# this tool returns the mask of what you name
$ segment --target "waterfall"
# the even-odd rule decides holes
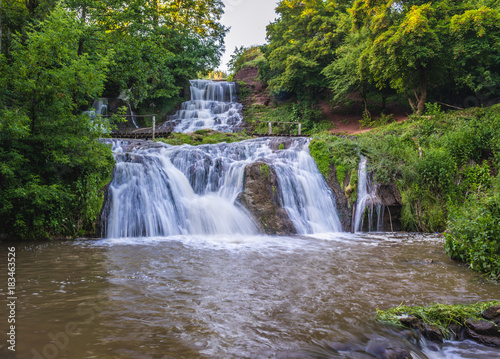
[[[360,160],[358,174],[358,193],[354,224],[354,231],[359,232],[363,230],[365,222],[363,221],[368,220],[367,228],[369,232],[376,231],[383,231],[383,219],[385,208],[380,202],[380,201],[376,194],[376,186],[374,186],[367,172],[367,158],[361,155]]]
[[[300,235],[322,232],[341,232],[341,224],[337,214],[334,196],[309,153],[309,140],[303,138],[293,139],[287,150],[278,150],[280,139],[263,138],[230,144],[223,143],[214,145],[190,146],[172,146],[160,143],[140,145],[140,141],[124,141],[108,140],[112,145],[116,161],[114,176],[108,191],[108,198],[103,217],[105,236],[109,238],[128,237],[147,237],[194,234],[214,235],[219,234],[257,234],[258,228],[251,216],[236,200],[243,188],[245,167],[256,161],[264,161],[274,168],[279,179],[281,202]]]
[[[136,122],[136,118],[135,113],[134,113],[130,104],[128,104],[131,118],[132,122],[135,127],[135,128],[139,128],[139,127]]]
[[[92,107],[95,109],[95,114],[98,115],[107,115],[108,109],[108,100],[106,99],[98,99],[100,100],[95,100]]]
[[[97,116],[100,116],[107,115],[108,111],[108,100],[105,98],[100,98],[102,99],[94,100],[92,107],[92,109],[88,111],[84,111],[83,113],[88,115],[89,117],[93,119]]]
[[[242,113],[242,104],[236,102],[236,85],[232,82],[218,82],[206,80],[191,80],[190,84],[191,100],[182,104],[180,109],[170,120],[176,124],[174,132],[190,133],[202,129],[210,129],[222,132],[235,132],[243,120]]]

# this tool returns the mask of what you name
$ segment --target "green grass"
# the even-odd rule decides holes
[[[218,132],[210,130],[198,130],[191,134],[173,133],[167,138],[160,138],[155,141],[160,142],[172,145],[182,145],[186,144],[195,146],[200,145],[211,144],[215,144],[224,142],[228,143],[237,142],[254,138],[244,133],[226,133]]]
[[[289,101],[276,103],[271,106],[255,105],[247,106],[244,110],[244,120],[252,126],[254,133],[267,134],[269,130],[267,122],[292,122],[297,124],[281,125],[272,124],[273,133],[282,133],[284,126],[292,134],[298,134],[298,128],[298,123],[302,123],[302,134],[312,134],[324,132],[332,128],[332,123],[323,119],[321,115],[320,111]]]
[[[445,337],[449,339],[451,334],[448,328],[449,325],[454,323],[463,326],[467,320],[482,320],[481,313],[490,307],[500,304],[497,300],[490,302],[483,302],[467,305],[455,305],[435,304],[425,307],[416,306],[412,307],[402,305],[385,311],[377,310],[376,321],[397,326],[402,326],[400,319],[401,316],[413,316],[422,320],[424,324],[438,327],[442,332]]]
[[[270,170],[268,165],[266,164],[262,164],[260,167],[260,171],[261,175],[264,174],[265,174],[268,181],[270,180]]]

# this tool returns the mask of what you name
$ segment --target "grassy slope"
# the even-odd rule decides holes
[[[470,264],[472,269],[488,274],[498,279],[500,275],[500,180],[498,174],[500,167],[500,105],[489,109],[472,109],[446,114],[436,111],[425,117],[412,117],[404,123],[394,123],[360,135],[351,140],[327,135],[315,136],[310,151],[324,175],[331,163],[341,167],[340,176],[355,167],[357,153],[352,150],[354,146],[369,159],[369,169],[375,173],[375,181],[383,183],[393,182],[397,184],[403,199],[402,221],[405,229],[409,231],[434,232],[446,232],[446,249],[450,256]]]

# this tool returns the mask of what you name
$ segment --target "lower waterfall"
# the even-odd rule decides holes
[[[248,164],[258,161],[266,162],[276,170],[280,187],[280,199],[299,234],[306,234],[342,231],[334,196],[309,153],[309,140],[302,138],[294,139],[262,138],[230,144],[223,143],[214,145],[188,146],[172,146],[160,143],[153,144],[139,141],[126,141],[110,140],[116,161],[113,179],[110,185],[103,215],[103,235],[108,238],[135,237],[148,237],[195,234],[213,235],[220,234],[256,234],[259,230],[251,215],[236,200],[243,188],[245,168]],[[282,141],[289,141],[286,149],[278,150]]]
[[[361,155],[358,173],[358,195],[357,199],[354,223],[354,232],[360,232],[367,228],[367,232],[383,231],[383,218],[385,207],[381,204],[379,199],[376,194],[376,187],[372,182],[367,171],[367,158]],[[365,223],[366,220],[369,223]]]

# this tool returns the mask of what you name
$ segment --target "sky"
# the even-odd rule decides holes
[[[220,68],[225,71],[227,70],[227,64],[236,47],[244,46],[247,47],[254,45],[262,45],[266,43],[266,26],[276,18],[276,14],[274,10],[279,0],[223,0],[225,7],[225,13],[221,20],[222,24],[231,28],[225,39],[226,51],[222,59]]]

